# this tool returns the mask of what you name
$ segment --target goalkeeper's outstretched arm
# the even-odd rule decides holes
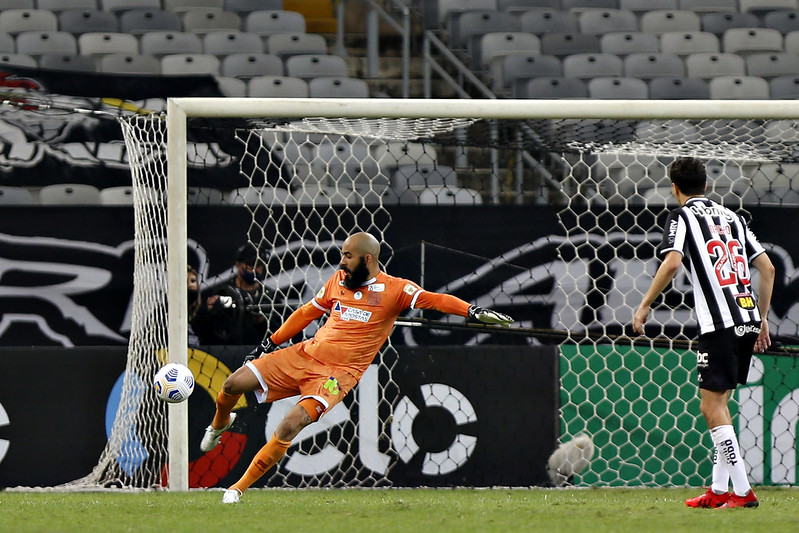
[[[316,306],[314,306],[312,302],[308,302],[293,312],[279,328],[274,334],[267,333],[259,346],[253,349],[244,361],[255,359],[265,354],[273,351],[280,345],[286,342],[304,330],[310,323],[323,315],[324,311]]]
[[[414,306],[415,308],[436,310],[445,313],[458,315],[475,319],[486,324],[498,324],[503,326],[507,326],[514,322],[513,318],[506,314],[493,310],[482,307],[471,305],[463,300],[454,296],[447,294],[424,291],[419,295]]]

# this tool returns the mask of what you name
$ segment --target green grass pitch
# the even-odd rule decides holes
[[[760,533],[799,532],[799,489],[757,487],[760,508],[719,510],[685,508],[683,500],[701,493],[701,489],[610,488],[594,489],[480,489],[250,490],[238,505],[221,505],[221,491],[159,492],[0,492],[0,531],[17,533],[102,532],[209,532],[267,531],[345,533],[366,532],[504,532],[542,531],[549,532],[708,532],[719,531]]]

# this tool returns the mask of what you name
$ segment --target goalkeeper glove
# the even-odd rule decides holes
[[[257,347],[256,347],[245,357],[244,362],[246,363],[261,357],[263,355],[274,351],[278,346],[271,340],[270,335],[267,335]]]
[[[489,309],[473,305],[469,309],[469,317],[474,318],[486,324],[498,324],[506,327],[510,325],[510,323],[514,322],[514,319],[508,315]]]

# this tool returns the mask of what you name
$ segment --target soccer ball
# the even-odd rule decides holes
[[[547,466],[547,471],[553,485],[557,487],[561,487],[573,482],[574,475],[583,471],[590,463],[595,451],[595,447],[591,437],[585,434],[579,434],[569,441],[563,443],[553,452],[548,461]]]
[[[194,377],[190,369],[184,365],[177,363],[168,363],[161,368],[154,376],[154,386],[156,394],[161,400],[171,403],[179,403],[185,401],[190,396],[194,389],[195,382]]]

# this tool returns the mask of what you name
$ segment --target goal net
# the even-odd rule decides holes
[[[129,356],[121,402],[106,450],[92,473],[72,486],[161,487],[213,486],[255,453],[238,434],[226,435],[213,457],[193,455],[224,379],[242,363],[241,347],[225,359],[188,345],[186,265],[195,265],[203,285],[214,285],[233,272],[212,272],[194,234],[206,224],[230,224],[232,248],[242,243],[254,252],[256,268],[268,273],[258,297],[228,293],[225,315],[232,324],[254,316],[271,328],[312,296],[337,267],[341,241],[354,230],[368,231],[382,240],[392,222],[391,207],[404,204],[457,205],[468,211],[490,205],[556,206],[561,231],[545,236],[553,256],[534,266],[519,268],[526,254],[540,254],[538,242],[475,263],[474,276],[491,285],[485,303],[511,312],[528,332],[526,343],[560,343],[560,440],[587,433],[597,446],[594,458],[573,482],[592,485],[702,485],[710,475],[710,440],[699,416],[693,341],[692,296],[682,275],[655,308],[646,339],[629,339],[627,327],[656,267],[655,249],[670,205],[667,169],[674,157],[691,154],[707,160],[711,197],[731,207],[754,212],[795,209],[799,201],[796,117],[799,109],[793,102],[731,102],[712,106],[705,102],[389,100],[243,99],[172,99],[166,114],[121,119],[135,188],[136,233],[135,295]],[[346,403],[301,434],[297,450],[267,479],[270,486],[387,486],[392,465],[404,459],[398,441],[411,441],[410,429],[392,425],[400,390],[391,375],[398,356],[389,342]],[[755,358],[749,384],[736,393],[735,417],[750,474],[756,483],[796,484],[796,415],[799,411],[799,372],[790,346]],[[184,404],[168,407],[156,401],[148,380],[166,360],[188,363],[200,389]],[[799,315],[790,303],[772,314],[772,333],[786,344],[799,333]],[[269,435],[289,405],[278,402],[264,415],[248,417]],[[214,205],[244,205],[246,216],[234,223],[215,219]],[[765,245],[785,260],[786,276],[793,275],[789,246],[776,238]],[[554,309],[544,327],[527,312],[532,305]],[[202,221],[187,220],[187,203],[203,206]],[[454,458],[442,456],[431,468],[446,471]],[[237,409],[257,412],[245,396]],[[194,422],[189,411],[204,409],[202,422]],[[389,265],[393,254],[388,248],[380,260]],[[430,289],[458,292],[455,284]]]

